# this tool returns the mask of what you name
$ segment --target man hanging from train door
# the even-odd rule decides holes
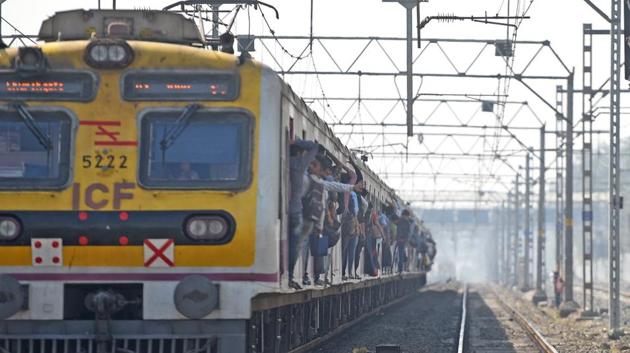
[[[290,147],[290,173],[289,177],[290,181],[289,214],[289,287],[296,289],[302,289],[293,279],[293,274],[299,253],[299,245],[303,224],[303,207],[302,203],[303,187],[303,177],[308,167],[315,157],[318,151],[318,144],[312,141],[300,140],[295,140]]]
[[[320,227],[320,232],[323,222],[325,209],[324,207],[326,200],[327,192],[333,191],[338,192],[363,191],[363,183],[358,183],[354,185],[345,184],[332,181],[326,181],[321,178],[325,176],[324,169],[324,165],[330,160],[322,155],[318,155],[310,164],[308,170],[303,177],[302,197],[303,207],[303,224],[299,239],[297,241],[297,250],[296,254],[302,254],[305,261],[308,257],[307,249],[308,250],[307,241],[311,235],[316,225]],[[303,285],[310,285],[311,282],[304,268]],[[289,285],[296,290],[302,288],[293,281]]]
[[[409,240],[412,229],[412,222],[410,218],[410,213],[408,209],[404,209],[397,223],[397,232],[396,239],[397,243],[398,263],[398,273],[405,271],[405,266],[407,262],[407,256],[406,252],[407,248],[407,244]]]

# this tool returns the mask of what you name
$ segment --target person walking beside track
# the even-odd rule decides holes
[[[562,302],[562,294],[564,290],[564,281],[561,276],[560,277],[559,271],[554,271],[553,275],[554,281],[555,306],[559,308]]]

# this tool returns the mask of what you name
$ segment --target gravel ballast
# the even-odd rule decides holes
[[[403,353],[452,353],[457,344],[456,339],[458,335],[462,295],[460,285],[455,283],[430,286],[421,290],[409,299],[386,309],[370,317],[309,352],[314,353],[359,353],[376,352],[376,345],[389,344],[400,344]]]

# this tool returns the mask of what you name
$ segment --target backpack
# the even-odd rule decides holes
[[[341,234],[341,232],[339,228],[335,229],[335,227],[334,226],[324,225],[324,229],[322,234],[328,238],[328,248],[331,248],[335,246],[338,242],[340,238]]]
[[[310,237],[310,248],[311,256],[316,257],[322,257],[328,255],[329,241],[328,236],[324,235],[319,236],[321,235],[314,233]]]
[[[309,175],[310,181],[310,185],[309,189],[305,195],[302,200],[303,206],[303,214],[304,220],[308,220],[314,222],[318,222],[322,216],[324,211],[323,197],[324,188],[322,184],[315,181],[313,177]]]
[[[329,200],[328,211],[327,209],[322,234],[328,238],[328,247],[330,248],[335,246],[339,240],[341,235],[341,223],[337,220],[336,213],[332,208],[334,206],[334,202],[330,197]]]

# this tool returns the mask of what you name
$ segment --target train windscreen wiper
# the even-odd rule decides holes
[[[189,120],[202,106],[198,104],[192,104],[187,106],[185,110],[175,122],[174,126],[168,131],[165,137],[161,140],[160,145],[163,153],[169,148],[173,145],[176,140],[183,132],[187,126]]]
[[[40,129],[35,121],[33,117],[27,109],[24,104],[20,103],[14,103],[12,106],[17,112],[23,122],[38,141],[47,151],[51,151],[53,149],[52,142],[49,136]]]

